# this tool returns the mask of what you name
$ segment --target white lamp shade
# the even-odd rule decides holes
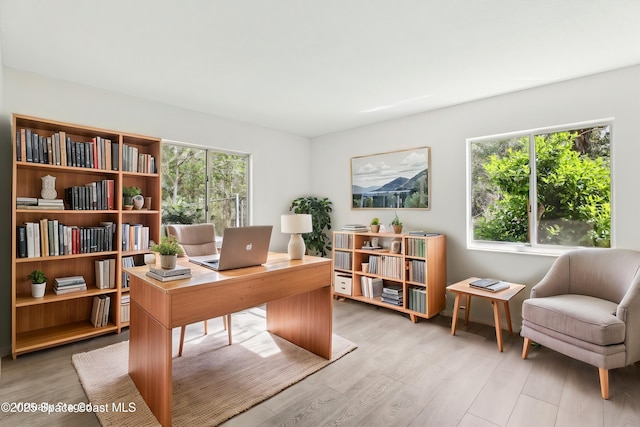
[[[281,215],[281,233],[294,234],[308,233],[312,231],[312,216],[309,214],[297,214],[293,215]]]

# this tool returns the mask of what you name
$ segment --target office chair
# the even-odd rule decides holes
[[[197,224],[181,225],[175,224],[171,225],[167,225],[167,233],[176,237],[177,241],[182,247],[185,255],[190,256],[198,256],[216,254],[218,253],[215,241],[215,224],[207,223],[205,224]],[[224,328],[228,331],[228,336],[229,346],[232,342],[231,315],[229,314],[223,317]],[[182,326],[181,329],[178,357],[182,355],[186,326]],[[208,331],[207,321],[205,319],[204,324],[204,334],[207,335]]]

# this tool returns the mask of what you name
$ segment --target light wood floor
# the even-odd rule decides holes
[[[351,301],[335,302],[334,332],[356,343],[358,349],[324,369],[257,406],[225,423],[224,427],[271,426],[494,426],[640,426],[640,366],[635,365],[610,371],[611,398],[607,402],[600,397],[597,369],[542,348],[532,348],[528,361],[521,359],[522,338],[505,333],[505,352],[498,353],[493,327],[477,324],[461,325],[455,337],[450,335],[450,318],[440,316],[414,325],[405,316],[392,311]],[[128,338],[127,332],[21,356],[17,360],[3,359],[0,380],[0,402],[50,402],[73,403],[87,400],[70,360],[72,354],[104,346]],[[0,426],[99,426],[94,414],[11,414],[0,412]],[[188,328],[188,334],[202,334],[202,323]],[[210,330],[222,327],[210,322]]]

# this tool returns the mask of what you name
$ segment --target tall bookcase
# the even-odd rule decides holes
[[[152,252],[145,243],[132,250],[123,246],[123,225],[130,224],[143,228],[151,240],[159,241],[160,235],[161,180],[160,175],[161,139],[14,114],[12,120],[13,159],[12,164],[12,272],[12,357],[45,348],[115,332],[119,333],[128,325],[126,305],[129,291],[122,273],[123,258],[134,259],[140,264],[144,254]],[[61,245],[58,255],[24,256],[24,245],[21,248],[19,228],[26,223],[40,223],[43,219],[72,229],[85,230],[98,229],[112,224],[113,240],[107,245],[103,237],[100,245],[79,247],[70,242],[68,250]],[[103,183],[106,190],[112,182],[111,201],[107,203],[107,197],[102,198],[104,204],[85,205],[83,209],[71,209],[66,200],[64,210],[41,207],[35,208],[17,204],[19,198],[40,198],[43,185],[42,177],[48,175],[55,177],[56,198],[65,200],[65,189],[85,187],[94,182]],[[138,210],[126,210],[122,202],[122,186],[138,186],[145,197],[151,197],[151,205]],[[116,260],[113,288],[100,289],[96,285],[95,262],[102,260]],[[88,290],[57,295],[53,289],[54,277],[84,276]],[[110,304],[107,326],[94,327],[90,320],[95,296],[110,296]],[[44,298],[33,298],[27,274],[36,269],[44,271],[48,279]],[[27,159],[25,145],[28,135],[32,136],[31,144],[43,143],[51,154],[34,161],[35,152]],[[82,157],[67,141],[79,150],[83,149],[98,162],[92,163],[88,157]],[[89,232],[84,236],[90,239],[100,235]]]
[[[445,296],[446,290],[446,235],[420,236],[402,234],[336,231],[333,235],[333,264],[334,276],[333,291],[335,297],[342,297],[384,307],[408,314],[414,323],[420,318],[430,318],[441,312],[446,306]],[[382,296],[365,296],[366,281],[381,280],[384,287],[402,295],[397,305],[383,301]],[[373,248],[371,242],[378,239],[379,248]],[[363,271],[362,263],[367,263],[368,272]]]

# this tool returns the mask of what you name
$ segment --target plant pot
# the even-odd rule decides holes
[[[380,225],[372,225],[374,224],[370,225],[370,231],[373,233],[378,233],[380,229]]]
[[[161,268],[166,269],[174,269],[176,266],[177,259],[177,255],[160,255],[160,262]]]
[[[133,206],[133,197],[131,196],[123,196],[123,206]]]
[[[394,233],[397,234],[401,234],[403,226],[401,225],[392,225]]]
[[[39,284],[32,283],[31,286],[32,297],[37,298],[43,298],[46,290],[46,282],[42,282],[44,283],[37,283]]]

